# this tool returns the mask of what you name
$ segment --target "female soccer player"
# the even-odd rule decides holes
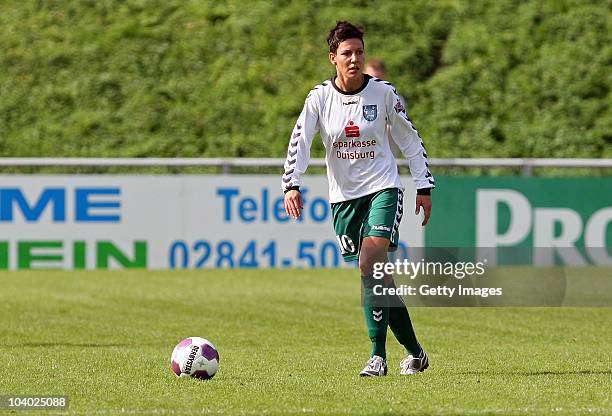
[[[408,312],[402,301],[374,295],[374,286],[381,283],[373,278],[375,263],[387,261],[387,252],[396,248],[399,240],[399,225],[403,211],[403,186],[400,180],[396,163],[389,146],[386,133],[388,127],[407,160],[417,189],[416,214],[423,208],[425,214],[422,226],[428,222],[431,209],[430,193],[434,185],[434,179],[428,169],[427,157],[421,138],[409,119],[393,86],[386,81],[363,74],[365,54],[362,29],[342,20],[330,32],[327,40],[330,48],[329,60],[336,68],[336,76],[311,89],[291,136],[282,184],[285,195],[284,203],[287,214],[296,219],[300,217],[303,206],[300,190],[300,177],[306,171],[309,161],[311,143],[316,132],[320,132],[325,147],[330,200],[336,233],[342,255],[347,262],[358,258],[364,292],[363,305],[368,332],[372,345],[371,356],[360,376],[383,376],[387,374],[386,351],[386,334],[388,325],[400,343],[406,348],[409,356],[400,363],[401,374],[412,374],[425,370],[428,365],[428,357],[416,338]],[[384,285],[390,287],[394,284],[391,275],[384,278]],[[396,307],[389,307],[392,301]]]

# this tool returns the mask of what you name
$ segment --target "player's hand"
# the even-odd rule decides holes
[[[428,222],[431,213],[432,207],[431,197],[427,195],[416,195],[416,204],[415,215],[418,215],[422,206],[424,213],[424,219],[421,226],[425,226]]]
[[[290,190],[285,194],[284,201],[284,205],[287,215],[292,217],[297,220],[300,216],[302,211],[303,205],[301,194],[301,192],[296,190]]]

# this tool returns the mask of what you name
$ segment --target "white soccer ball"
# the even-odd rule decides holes
[[[199,379],[210,379],[215,375],[219,367],[219,355],[217,350],[211,342],[203,338],[197,337],[189,337],[177,344],[172,353],[171,360],[171,366],[173,371],[177,377],[191,377]]]

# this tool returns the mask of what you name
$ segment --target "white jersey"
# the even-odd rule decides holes
[[[404,188],[399,177],[397,165],[388,142],[387,128],[409,163],[410,170],[417,189],[434,188],[434,179],[428,169],[427,157],[422,140],[409,119],[393,86],[385,81],[365,75],[364,84],[356,91],[348,93],[339,90],[332,79],[314,88],[307,96],[304,107],[294,128],[290,141],[282,181],[283,191],[300,186],[300,177],[306,171],[310,158],[310,148],[315,133],[320,132],[326,151],[327,174],[329,183],[329,201],[333,203],[355,199],[388,188]]]

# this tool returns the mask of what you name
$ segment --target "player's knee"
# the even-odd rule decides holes
[[[373,262],[369,261],[363,261],[360,259],[359,263],[359,267],[361,275],[364,276],[372,276],[373,274]]]
[[[377,256],[373,255],[375,253],[363,253],[362,251],[359,261],[359,268],[362,276],[372,276],[374,272],[374,266],[376,262]]]
[[[375,263],[386,261],[387,256],[386,255],[388,244],[384,245],[382,239],[364,239],[359,259],[359,268],[362,276],[372,276],[374,272]]]

